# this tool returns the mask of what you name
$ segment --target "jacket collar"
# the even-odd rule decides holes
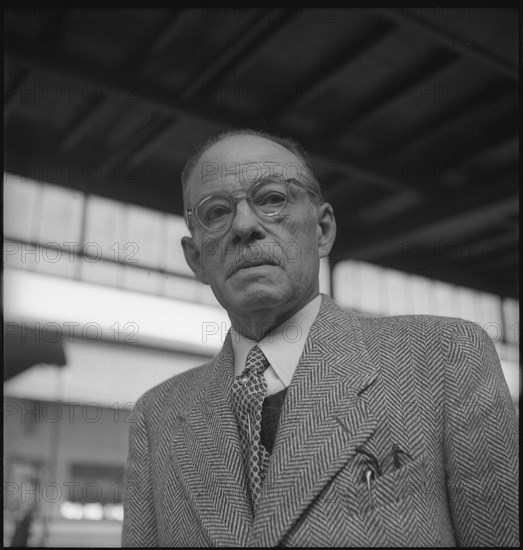
[[[328,296],[323,296],[320,312],[311,329],[304,352],[287,393],[280,419],[280,424],[252,530],[249,545],[260,546],[275,546],[332,478],[354,455],[357,447],[363,444],[375,430],[376,422],[365,397],[365,391],[376,379],[377,371],[366,350],[358,318],[354,314],[341,310]]]
[[[376,380],[377,371],[367,352],[357,316],[342,310],[329,298],[323,294],[320,311],[312,326],[301,358],[287,393],[280,419],[280,425],[255,519],[248,498],[247,481],[236,420],[228,397],[233,378],[233,356],[231,338],[228,334],[221,352],[207,365],[200,388],[187,398],[187,412],[180,416],[179,428],[175,431],[172,450],[181,483],[196,509],[209,538],[215,546],[276,546],[331,478],[354,455],[356,447],[364,443],[374,431],[376,423],[365,398],[365,390]]]
[[[185,398],[185,412],[180,415],[178,425],[173,437],[172,448],[175,469],[188,498],[192,503],[205,531],[213,546],[245,546],[251,529],[253,517],[250,503],[244,464],[236,421],[229,399],[229,392],[233,379],[233,356],[231,339],[228,333],[221,351],[205,368],[199,388]]]

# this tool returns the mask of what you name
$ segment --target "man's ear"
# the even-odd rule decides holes
[[[183,236],[181,242],[185,257],[187,263],[199,281],[205,284],[209,284],[202,261],[202,252],[200,248],[193,239],[192,237]]]
[[[319,206],[317,219],[318,221],[317,230],[319,254],[319,258],[327,257],[331,250],[336,236],[336,223],[332,207],[329,203],[324,203]]]

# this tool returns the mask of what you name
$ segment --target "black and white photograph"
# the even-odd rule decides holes
[[[357,2],[335,7],[230,7],[152,3],[137,6],[9,2],[4,11],[3,338],[4,390],[4,484],[3,543],[5,547],[519,547],[519,538],[519,129],[521,2],[368,4]]]

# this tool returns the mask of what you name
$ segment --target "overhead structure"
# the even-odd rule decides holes
[[[167,212],[182,214],[179,174],[186,158],[203,139],[226,129],[250,127],[296,138],[310,153],[327,200],[333,204],[338,222],[338,236],[331,260],[356,259],[510,297],[516,297],[518,120],[518,10],[505,3],[499,7],[328,9],[63,9],[5,10],[5,163],[6,171]]]

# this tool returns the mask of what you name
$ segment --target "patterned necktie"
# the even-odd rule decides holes
[[[235,378],[232,388],[232,397],[240,430],[240,437],[247,468],[252,503],[255,510],[261,492],[261,488],[269,462],[270,455],[261,442],[260,438],[262,414],[262,404],[267,392],[267,384],[263,372],[270,365],[260,347],[256,346],[248,353],[245,369]]]

